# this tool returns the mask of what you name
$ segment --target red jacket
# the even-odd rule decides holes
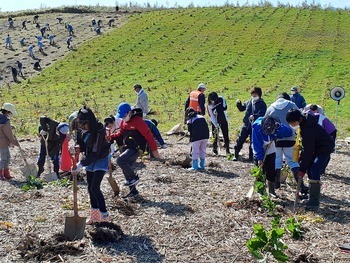
[[[122,121],[120,125],[120,129],[118,132],[111,135],[111,140],[116,140],[122,137],[123,139],[123,145],[126,149],[129,148],[135,148],[135,149],[139,148],[144,151],[145,151],[147,143],[150,148],[153,151],[157,150],[157,145],[153,135],[145,121],[141,117],[136,115],[137,116],[132,116],[128,122]]]

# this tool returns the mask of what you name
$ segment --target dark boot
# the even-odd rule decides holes
[[[269,181],[267,181],[268,189],[268,194],[273,197],[277,197],[277,195],[275,191],[275,182]]]
[[[239,151],[237,150],[237,146],[235,146],[234,149],[234,156],[233,161],[238,161],[239,159]]]
[[[309,193],[309,187],[307,187],[304,183],[302,179],[302,181],[300,191],[301,193],[305,195]],[[295,180],[297,184],[298,182],[298,176],[299,168],[295,167],[297,168],[292,168],[292,172]]]
[[[308,208],[319,207],[320,201],[320,186],[321,188],[320,181],[318,180],[310,180],[310,194],[309,201],[305,203]]]
[[[38,166],[38,171],[36,177],[39,178],[40,176],[44,171],[44,167],[42,166]]]
[[[279,189],[280,187],[280,181],[281,169],[276,169],[275,172],[275,189]]]

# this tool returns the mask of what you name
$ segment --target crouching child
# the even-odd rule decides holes
[[[124,185],[130,188],[130,192],[122,198],[132,197],[138,195],[139,193],[136,186],[139,181],[139,177],[132,168],[138,157],[145,151],[147,144],[152,152],[153,156],[158,159],[159,155],[156,142],[152,133],[145,122],[142,117],[142,109],[132,109],[129,103],[121,103],[118,107],[116,118],[122,118],[119,131],[110,135],[110,140],[116,140],[120,148],[121,153],[117,158],[116,162],[121,169],[125,177],[125,181]]]
[[[197,113],[194,109],[190,107],[186,109],[185,117],[187,121],[186,121],[190,135],[191,148],[192,148],[191,152],[192,156],[192,167],[188,170],[195,171],[200,170],[204,170],[205,168],[206,147],[208,142],[209,136],[209,128],[207,123],[205,119],[202,115],[197,114]],[[200,161],[198,162],[198,157]]]
[[[268,188],[268,193],[272,196],[276,197],[275,188],[275,175],[276,177],[275,169],[276,149],[274,140],[292,136],[294,133],[291,127],[279,122],[278,120],[270,116],[266,116],[264,117],[260,117],[253,123],[252,128],[252,144],[254,159],[255,164],[262,168],[265,175],[266,175]]]

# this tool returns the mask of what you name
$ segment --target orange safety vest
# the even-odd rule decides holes
[[[198,102],[198,96],[203,93],[202,92],[197,90],[190,92],[190,98],[189,107],[192,107],[197,113],[201,113],[201,108]]]

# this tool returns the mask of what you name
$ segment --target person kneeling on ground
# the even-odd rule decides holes
[[[122,170],[126,180],[124,186],[129,187],[130,191],[124,198],[138,195],[138,190],[136,189],[136,185],[139,181],[139,177],[132,168],[138,157],[144,153],[147,144],[148,144],[152,153],[155,158],[159,158],[159,155],[156,142],[150,130],[136,109],[132,110],[130,104],[126,103],[120,103],[118,107],[116,118],[121,118],[123,119],[120,125],[120,130],[110,136],[110,140],[116,140],[120,148],[121,154],[118,156],[116,161],[118,165]]]

